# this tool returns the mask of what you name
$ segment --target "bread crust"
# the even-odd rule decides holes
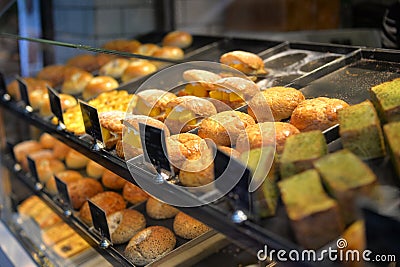
[[[146,220],[143,214],[135,210],[131,209],[124,209],[124,210],[113,213],[107,216],[107,221],[110,229],[111,241],[115,244],[120,244],[128,242],[136,233],[145,228],[146,224]]]
[[[192,239],[197,237],[209,231],[211,229],[210,228],[201,222],[182,212],[179,212],[175,217],[173,225],[173,227],[175,234],[183,238],[188,239]]]
[[[154,198],[151,197],[147,200],[146,205],[146,212],[149,217],[155,219],[165,219],[172,218],[180,211],[175,208]]]

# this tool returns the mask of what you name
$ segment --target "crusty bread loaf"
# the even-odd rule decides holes
[[[96,180],[91,178],[82,178],[84,179],[79,179],[75,181],[68,184],[68,189],[70,197],[72,207],[75,209],[79,209],[84,204],[87,199],[92,197],[98,194],[99,193],[103,192],[103,188],[101,184]]]
[[[147,201],[146,206],[146,212],[149,217],[155,219],[163,219],[172,218],[180,211],[175,208],[154,198],[150,197]]]
[[[127,181],[123,178],[113,172],[112,172],[109,170],[105,169],[104,171],[101,179],[104,186],[111,189],[116,190],[121,190],[124,186]]]
[[[146,222],[144,215],[137,211],[132,209],[127,209],[115,212],[107,216],[107,220],[108,224],[110,230],[111,240],[114,244],[121,244],[129,241],[136,233],[145,228]]]
[[[162,257],[174,249],[176,242],[175,236],[172,231],[165,227],[161,226],[151,226],[142,230],[132,237],[127,246],[124,253],[126,257],[136,265],[145,265],[150,263],[157,259]]]
[[[209,231],[211,229],[210,228],[201,222],[182,212],[179,212],[175,217],[173,225],[173,227],[175,234],[183,238],[188,239],[192,239],[197,237]]]
[[[129,182],[126,182],[123,188],[123,195],[124,199],[133,204],[136,204],[145,201],[149,198],[149,195],[137,186]]]

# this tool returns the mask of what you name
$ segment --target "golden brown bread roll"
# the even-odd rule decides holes
[[[142,230],[132,237],[125,249],[124,254],[133,264],[138,265],[145,265],[150,263],[162,257],[174,249],[176,242],[175,236],[172,231],[165,227],[161,226],[151,226]]]
[[[236,141],[240,133],[246,129],[250,125],[254,125],[255,123],[254,119],[250,116],[242,112],[236,111],[224,111],[205,119],[201,122],[199,127],[198,134],[201,138],[209,138],[214,141],[217,145],[222,146],[230,146],[236,143]]]
[[[68,168],[73,169],[80,169],[85,168],[88,162],[89,162],[89,158],[88,158],[79,152],[73,149],[70,149],[67,154],[65,160],[65,162]]]
[[[238,137],[236,145],[236,149],[241,153],[248,150],[265,146],[272,145],[274,141],[276,145],[276,151],[280,154],[283,150],[284,144],[287,138],[292,135],[296,134],[300,132],[297,128],[292,125],[288,123],[280,122],[265,122],[249,126]]]
[[[108,54],[98,53],[96,57],[97,63],[99,67],[99,68],[106,64],[117,57],[116,55],[112,55]]]
[[[84,70],[77,68],[72,68],[72,67],[65,71],[63,84],[62,84],[61,88],[61,92],[65,94],[77,95],[78,94],[82,93],[87,84],[88,84],[93,77],[94,76],[90,73]]]
[[[110,76],[117,79],[121,77],[126,69],[130,63],[128,59],[120,58],[115,58],[101,67],[99,71],[99,75],[106,76]]]
[[[83,178],[81,174],[79,172],[72,170],[62,170],[64,171],[57,172],[51,177],[48,179],[45,186],[47,190],[50,194],[57,194],[57,188],[54,176],[56,176],[67,185],[73,182]]]
[[[142,202],[146,201],[149,197],[149,195],[140,188],[137,186],[129,182],[126,182],[123,188],[123,190],[122,194],[124,199],[133,204],[141,203]]]
[[[38,90],[44,91],[47,90],[47,86],[52,86],[52,84],[50,81],[32,77],[25,77],[20,79],[25,83],[27,87],[28,92],[29,96],[33,91]],[[8,84],[6,89],[8,94],[14,99],[18,101],[21,99],[20,94],[19,84],[16,79],[12,81],[12,82]]]
[[[49,97],[48,93],[46,91],[46,93],[42,95],[42,103],[40,106],[40,115],[43,116],[48,116],[52,115],[52,114]],[[62,110],[65,110],[74,106],[77,105],[77,101],[73,96],[66,94],[59,94],[61,105]]]
[[[65,66],[63,65],[50,65],[45,67],[37,74],[37,78],[49,81],[53,86],[56,86],[62,83],[64,79],[64,74]]]
[[[120,39],[115,39],[117,40],[112,40],[104,44],[103,47],[106,49],[121,51],[129,52],[133,52],[142,44],[138,41],[133,39],[132,40]]]
[[[91,72],[96,70],[99,68],[97,60],[95,55],[89,54],[80,54],[69,59],[66,64],[67,66],[71,66],[80,68],[89,72]]]
[[[35,160],[36,167],[39,180],[43,183],[46,183],[54,174],[65,170],[65,166],[64,163],[57,159],[51,158],[52,159],[43,158],[45,159],[41,159]]]
[[[269,115],[266,111],[266,106],[268,106],[272,112],[273,118],[276,122],[290,117],[293,111],[298,105],[301,102],[305,99],[304,95],[298,90],[294,88],[286,87],[272,87],[258,93],[249,101],[248,106],[248,114],[252,116],[257,122],[261,122],[272,121]]]
[[[127,181],[125,179],[114,173],[109,170],[105,169],[102,176],[102,182],[104,186],[110,189],[117,190],[118,190],[122,189]]]
[[[23,161],[25,161],[27,154],[37,151],[41,150],[42,149],[42,145],[38,142],[35,140],[26,140],[28,141],[23,141],[19,143],[14,146],[13,150],[15,157],[16,161],[22,164]]]
[[[144,44],[141,44],[135,51],[136,54],[146,55],[147,56],[151,56],[156,51],[160,49],[161,48],[157,45],[152,43],[148,43]]]
[[[147,89],[136,94],[137,98],[136,104],[131,108],[133,108],[132,113],[138,115],[146,115],[152,117],[158,117],[164,113],[167,107],[167,103],[178,97],[174,94],[164,90],[156,89]]]
[[[47,105],[49,103],[48,96],[48,90],[46,89],[39,89],[32,91],[29,95],[30,106],[31,106],[35,111],[40,109],[42,105],[46,103],[47,101]]]
[[[157,67],[152,63],[147,61],[134,61],[129,63],[129,64],[125,69],[121,77],[122,81],[124,83],[139,77],[147,75],[152,73],[156,71]]]
[[[172,134],[176,134],[186,132],[192,130],[197,127],[202,120],[211,116],[217,114],[217,111],[212,103],[206,99],[193,96],[182,96],[173,99],[167,103],[166,108],[166,117],[164,122],[170,130]]]
[[[154,198],[151,197],[147,200],[146,205],[146,212],[149,217],[155,219],[165,219],[172,218],[180,211],[175,208]]]
[[[105,169],[103,166],[92,160],[90,160],[87,165],[86,167],[86,171],[87,175],[93,178],[98,179],[102,176],[105,170]]]
[[[80,209],[87,199],[92,197],[102,192],[103,192],[103,188],[101,184],[96,180],[91,178],[81,178],[83,179],[78,179],[75,181],[68,183],[68,191],[70,196],[71,204],[74,209]]]
[[[173,31],[164,36],[162,40],[162,45],[165,46],[175,46],[181,48],[185,48],[189,47],[192,43],[193,39],[191,34],[187,32],[183,31]]]
[[[23,170],[27,171],[31,170],[29,168],[27,157],[31,158],[36,164],[37,166],[37,161],[44,159],[54,159],[54,154],[53,156],[52,150],[47,149],[43,149],[41,150],[40,150],[28,153],[24,159],[22,160],[21,165]]]
[[[58,140],[56,140],[53,149],[53,153],[54,157],[60,160],[64,160],[66,156],[69,152],[71,149],[69,146]]]
[[[175,217],[173,225],[173,227],[175,234],[183,238],[188,239],[192,239],[197,237],[211,230],[210,229],[210,228],[201,222],[197,220],[182,212],[179,212]]]
[[[111,191],[108,191],[99,193],[94,196],[89,198],[90,200],[102,209],[108,215],[113,213],[117,211],[125,209],[126,205],[125,201],[121,195],[115,192]],[[80,217],[84,223],[91,225],[92,224],[92,220],[90,212],[89,205],[86,200],[80,209]],[[92,181],[97,182],[96,180],[92,179]]]
[[[44,132],[46,133],[42,133],[39,139],[39,142],[44,149],[52,149],[56,143],[56,140],[58,139],[54,138],[51,134]]]
[[[322,131],[338,123],[338,111],[345,108],[349,106],[345,101],[338,99],[323,97],[317,97],[319,98],[309,99],[302,102],[295,108],[290,119],[290,123],[296,127],[301,131],[321,130]]]
[[[131,209],[124,209],[124,210],[113,213],[107,216],[107,220],[108,224],[110,230],[111,240],[114,244],[121,244],[127,242],[138,232],[146,227],[146,221],[144,216],[139,212],[135,210]]]
[[[253,53],[244,51],[232,51],[222,55],[220,58],[220,62],[238,70],[248,75],[260,74],[264,74],[267,72],[264,68],[264,63],[261,57]]]
[[[164,46],[157,50],[151,55],[154,57],[176,60],[180,60],[184,58],[184,52],[181,48],[173,46]],[[153,64],[158,68],[160,68],[166,66],[168,63],[163,62],[159,61],[152,61]]]
[[[109,91],[114,89],[118,87],[119,85],[117,81],[113,78],[108,76],[97,76],[90,80],[89,82],[84,89],[82,93],[82,96],[84,100],[88,100],[95,97],[101,93]]]

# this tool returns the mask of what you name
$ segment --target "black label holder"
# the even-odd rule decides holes
[[[99,243],[100,248],[105,249],[112,245],[111,237],[107,220],[106,214],[103,210],[90,200],[88,200],[89,207],[92,219],[93,226],[99,233],[101,237],[101,238],[100,245]]]
[[[43,185],[40,181],[38,175],[35,161],[33,160],[28,156],[27,158],[28,164],[34,184],[34,189],[37,191],[39,191],[43,189]]]
[[[55,175],[54,176],[54,177],[58,193],[58,200],[64,212],[63,212],[65,216],[69,217],[72,215],[72,211],[70,197],[69,195],[67,186],[65,182],[64,182]]]
[[[6,84],[4,75],[1,71],[0,73],[0,93],[2,97],[3,100],[8,102],[9,101],[11,100],[11,96],[7,93]]]
[[[17,76],[16,79],[18,83],[20,92],[21,99],[25,106],[24,108],[25,112],[29,113],[33,112],[33,109],[30,102],[28,89],[26,84],[22,79],[21,77]]]
[[[64,125],[63,111],[61,102],[60,98],[58,94],[54,89],[49,86],[47,86],[51,111],[58,120],[57,130],[65,130],[66,128],[65,123]]]
[[[92,149],[96,151],[100,151],[100,150],[105,148],[102,129],[99,119],[98,113],[97,109],[93,107],[81,100],[78,100],[80,105],[81,110],[85,128],[85,132],[93,138],[93,144]]]

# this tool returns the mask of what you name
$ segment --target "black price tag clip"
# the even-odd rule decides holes
[[[19,85],[20,94],[21,98],[25,105],[25,112],[29,113],[33,112],[33,109],[30,102],[29,97],[28,89],[26,83],[21,79],[22,78],[17,76],[16,79]]]
[[[166,136],[164,130],[147,124],[139,123],[140,136],[144,159],[145,163],[150,163],[154,167],[157,174],[154,181],[157,184],[162,184],[165,180],[173,182],[175,178],[174,170],[167,156]]]
[[[37,191],[39,191],[43,189],[43,186],[39,179],[38,175],[35,161],[33,160],[29,157],[27,157],[27,158],[29,169],[33,178],[34,185],[34,189]]]
[[[57,129],[60,130],[65,130],[66,128],[64,124],[63,112],[60,98],[58,94],[54,89],[49,86],[47,86],[48,93],[49,97],[51,111],[58,120],[58,124]]]
[[[22,169],[20,164],[16,161],[16,158],[14,152],[14,145],[7,141],[6,144],[12,160],[14,164],[13,167],[14,171],[18,172]]]
[[[101,236],[100,247],[101,248],[105,249],[112,245],[110,232],[108,226],[106,214],[102,209],[92,202],[92,201],[88,200],[90,211],[92,218],[92,222],[95,229],[99,232]]]
[[[242,163],[215,148],[216,150],[214,161],[214,175],[216,182],[216,188],[222,192],[227,192],[227,195],[234,209],[231,218],[232,221],[239,224],[247,220],[251,211],[251,196],[249,191],[250,173],[249,169],[245,167]],[[239,174],[240,178],[236,185],[232,189],[232,183],[235,182]]]
[[[58,200],[62,207],[64,211],[64,215],[68,217],[69,217],[72,215],[72,211],[69,193],[68,194],[68,189],[66,183],[65,183],[56,176],[54,175],[55,180],[58,193]]]
[[[79,102],[81,110],[84,123],[85,131],[85,132],[93,138],[93,145],[92,149],[96,151],[99,151],[105,147],[102,130],[100,123],[97,109],[80,100],[79,101]]]
[[[11,96],[7,93],[6,86],[5,77],[4,79],[4,75],[1,71],[0,74],[0,94],[2,95],[2,99],[7,102],[11,100]]]

